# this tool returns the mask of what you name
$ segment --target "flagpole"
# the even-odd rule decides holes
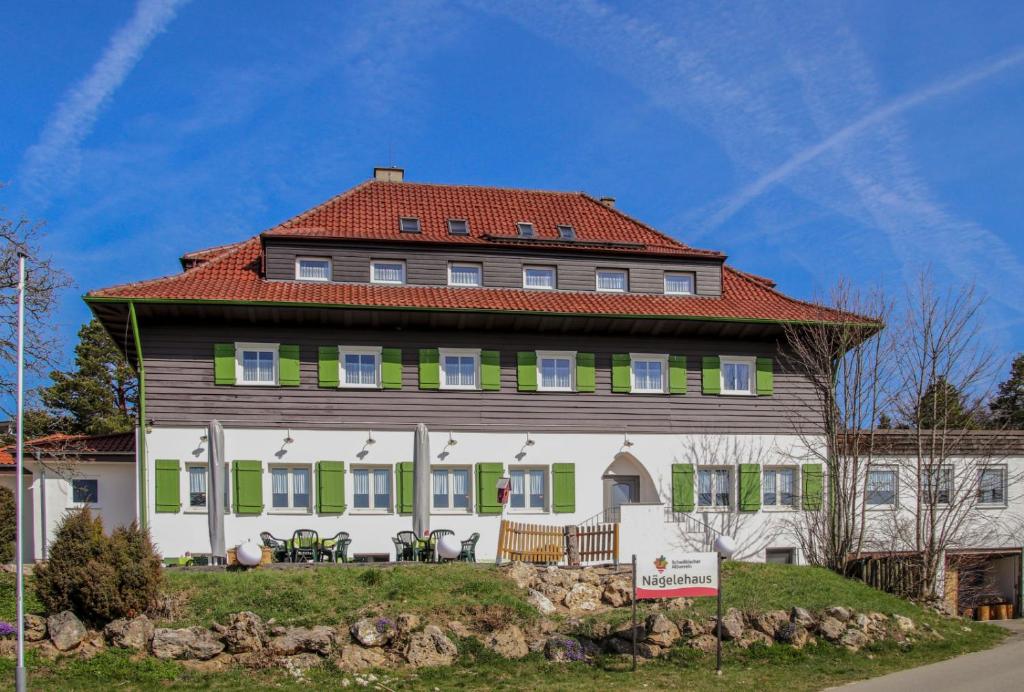
[[[24,545],[23,506],[23,444],[24,432],[23,427],[24,405],[24,316],[25,294],[25,269],[26,253],[19,250],[17,254],[19,275],[18,286],[17,374],[16,447],[16,581],[17,657],[15,673],[15,682],[16,692],[26,692],[26,678],[24,640],[24,580],[23,549]]]

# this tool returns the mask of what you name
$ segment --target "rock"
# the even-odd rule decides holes
[[[672,647],[681,635],[678,626],[662,614],[651,614],[646,620],[646,637],[644,641],[662,647]]]
[[[687,619],[682,622],[681,629],[683,635],[687,637],[696,637],[711,633],[707,622],[690,619]]]
[[[104,651],[106,647],[103,634],[99,632],[87,632],[86,636],[74,652],[79,658],[87,660]]]
[[[221,653],[224,649],[224,643],[215,638],[213,633],[201,626],[181,629],[155,628],[151,645],[152,654],[156,657],[164,660],[175,659],[190,659],[207,660]]]
[[[35,642],[44,640],[47,635],[47,619],[40,616],[32,614],[24,614],[24,621],[25,640],[28,642]]]
[[[223,638],[226,649],[229,653],[237,654],[258,651],[265,647],[269,640],[265,625],[261,617],[251,611],[242,611],[231,616],[228,626],[224,629]]]
[[[601,576],[594,568],[584,568],[580,570],[579,569],[577,577],[579,582],[586,583],[596,586],[601,586],[602,582]]]
[[[780,627],[789,623],[789,614],[781,610],[758,613],[748,616],[748,621],[752,628],[774,639]]]
[[[848,622],[853,616],[853,612],[848,608],[841,606],[832,606],[825,610],[825,614],[843,623]]]
[[[381,668],[387,665],[388,659],[381,649],[375,647],[367,648],[357,645],[349,644],[342,648],[340,656],[335,659],[336,666],[343,671],[356,672],[374,668]]]
[[[464,624],[459,621],[450,621],[447,625],[448,630],[452,632],[455,636],[463,638],[469,637],[473,634]]]
[[[267,625],[269,626],[269,634],[272,636],[281,636],[285,634],[287,630],[287,628],[281,625],[271,625],[270,622],[272,621],[268,621]]]
[[[210,629],[219,635],[225,634],[228,628],[226,626],[216,622],[211,624]]]
[[[300,654],[286,658],[283,663],[285,668],[292,677],[297,680],[303,680],[307,672],[312,668],[321,664],[321,660],[316,654],[310,653],[300,653]]]
[[[415,668],[433,666],[441,666],[450,665],[457,659],[458,651],[453,642],[437,627],[429,624],[423,631],[412,635],[405,653],[405,657],[409,664]]]
[[[521,629],[514,624],[492,632],[484,641],[485,646],[507,659],[520,659],[529,654],[529,647]]]
[[[556,607],[546,595],[534,589],[530,589],[527,601],[531,605],[537,609],[543,615],[549,615],[556,611]]]
[[[735,643],[741,648],[746,649],[756,644],[762,645],[768,647],[772,646],[774,642],[773,638],[760,631],[752,629],[748,629],[743,634]]]
[[[283,635],[274,637],[269,640],[268,647],[272,654],[278,656],[291,656],[300,653],[303,649],[303,640],[300,634],[292,630],[287,630]]]
[[[682,597],[675,598],[669,599],[665,602],[665,608],[671,610],[683,610],[689,608],[693,605],[693,599]]]
[[[207,660],[186,660],[182,662],[184,666],[194,671],[202,673],[214,673],[223,672],[229,669],[234,665],[235,661],[234,657],[226,653],[221,653]]]
[[[632,599],[632,593],[631,586],[621,579],[612,579],[606,584],[601,597],[603,601],[614,607],[622,607],[631,603]]]
[[[599,606],[602,595],[601,589],[591,584],[582,582],[577,582],[571,588],[563,599],[564,604],[572,611],[593,611]]]
[[[729,608],[726,614],[721,620],[722,628],[722,636],[723,640],[737,640],[743,635],[744,627],[744,623],[742,613],[738,610],[734,608]]]
[[[31,643],[31,648],[35,651],[37,656],[49,660],[53,660],[62,653],[54,646],[50,640],[43,640]],[[3,640],[10,642],[12,646],[11,655],[15,655],[13,646],[17,643],[13,640]]]
[[[568,590],[558,585],[541,582],[537,584],[537,590],[544,595],[554,604],[561,604],[568,592]]]
[[[548,639],[545,644],[544,650],[545,656],[549,661],[562,663],[585,660],[585,653],[581,643],[572,637],[555,636]]]
[[[578,581],[578,576],[574,570],[564,570],[552,565],[543,570],[538,572],[538,579],[545,583],[558,586],[567,590],[572,588]]]
[[[808,643],[809,635],[808,631],[804,626],[794,622],[782,625],[776,635],[776,640],[784,644],[790,645],[798,649],[802,648]]]
[[[793,607],[790,614],[790,621],[795,624],[800,625],[806,628],[813,628],[816,623],[814,616],[806,609],[799,607]]]
[[[892,619],[897,631],[906,634],[913,632],[915,629],[915,624],[912,619],[902,615],[897,614],[893,614]]]
[[[708,634],[701,634],[686,641],[687,646],[701,651],[705,653],[712,653],[716,651],[717,645],[717,639],[715,636]]]
[[[846,630],[846,624],[833,616],[825,616],[818,624],[817,629],[818,633],[822,635],[827,640],[833,642],[839,641],[843,636]]]
[[[334,647],[335,639],[335,631],[329,626],[316,626],[311,628],[300,627],[290,628],[281,636],[272,638],[269,643],[269,647],[272,653],[279,656],[291,656],[302,652],[326,655],[330,654]]]
[[[364,646],[383,646],[391,641],[397,633],[394,623],[390,619],[379,617],[381,618],[364,618],[351,625],[350,631],[354,639]]]
[[[417,615],[409,613],[402,613],[396,618],[395,623],[397,628],[400,633],[408,633],[419,627],[420,619]]]
[[[509,578],[513,580],[520,588],[528,588],[533,586],[538,574],[537,570],[534,566],[522,562],[516,561],[511,566],[507,573]]]
[[[154,631],[154,625],[147,616],[143,615],[132,619],[124,618],[112,621],[103,629],[106,639],[113,647],[142,651],[148,650]]]
[[[47,628],[52,644],[60,651],[68,651],[78,646],[86,636],[87,632],[85,627],[72,611],[66,610],[51,616],[47,620]]]
[[[631,622],[627,621],[613,628],[610,633],[610,637],[628,641],[632,641],[634,631]],[[646,637],[646,627],[644,623],[638,623],[636,627],[636,641],[643,641]]]
[[[596,639],[602,640],[612,635],[612,628],[610,623],[599,621],[592,623],[590,630],[590,635]]]
[[[862,630],[851,628],[844,632],[839,641],[840,644],[849,650],[856,651],[870,643],[870,639]]]

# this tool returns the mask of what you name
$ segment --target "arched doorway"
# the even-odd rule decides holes
[[[658,503],[659,497],[655,484],[644,466],[631,454],[627,452],[618,453],[602,475],[604,490],[603,507],[606,521],[619,521],[620,507],[625,504]]]

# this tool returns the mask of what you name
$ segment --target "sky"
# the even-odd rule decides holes
[[[90,316],[80,296],[94,288],[175,273],[182,252],[247,238],[370,177],[374,165],[402,165],[407,180],[580,191],[617,198],[617,207],[691,245],[723,251],[735,267],[774,278],[785,293],[809,300],[825,295],[840,276],[899,298],[923,270],[941,287],[975,286],[987,299],[983,339],[1002,359],[1024,349],[1024,232],[1024,3],[990,2],[607,2],[602,0],[413,2],[189,2],[182,0],[89,3],[1,1],[0,205],[8,215],[47,221],[44,248],[76,282],[63,296],[53,326],[63,338],[66,364],[78,326]]]

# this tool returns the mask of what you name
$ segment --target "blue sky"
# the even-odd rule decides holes
[[[865,285],[880,283],[895,295],[924,267],[941,286],[975,283],[988,298],[985,338],[1003,356],[1024,348],[1024,233],[1019,229],[1024,210],[1024,3],[760,2],[747,3],[439,2],[292,3],[208,3],[161,0],[116,3],[6,2],[4,6],[0,125],[0,206],[48,222],[47,248],[77,282],[64,298],[56,322],[71,350],[74,332],[89,314],[78,297],[88,289],[176,272],[182,252],[248,237],[365,179],[374,165],[401,164],[410,180],[573,190],[617,197],[620,208],[693,245],[723,250],[739,268],[775,278],[789,294],[813,299],[843,275]]]

